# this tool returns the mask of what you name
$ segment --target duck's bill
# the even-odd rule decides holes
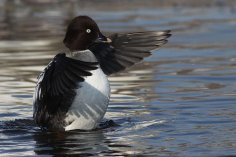
[[[110,43],[113,41],[109,38],[108,38],[101,33],[99,33],[98,37],[95,41],[95,43]]]

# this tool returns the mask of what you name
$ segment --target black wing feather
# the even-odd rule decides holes
[[[151,55],[151,51],[160,47],[166,43],[167,43],[167,38],[171,37],[170,30],[165,30],[167,31],[163,31],[155,32],[157,31],[143,32],[126,33],[120,34],[113,34],[108,38],[110,38],[112,42],[110,43],[96,43],[94,44],[89,48],[94,54],[98,60],[102,69],[105,74],[109,75],[113,73],[118,72],[127,68],[140,61],[145,57]]]
[[[83,75],[84,76],[89,76],[93,75],[87,70],[93,70],[97,69],[97,64],[99,63],[93,62],[87,62],[81,61],[66,57],[64,53],[56,55],[50,65],[46,68],[44,73],[44,77],[40,84],[42,89],[53,95],[58,95],[57,93],[63,94],[67,92],[67,90],[69,90],[75,88],[77,83],[80,82],[84,81]],[[53,88],[55,88],[55,93],[53,89]],[[74,77],[69,77],[69,76],[73,76]]]

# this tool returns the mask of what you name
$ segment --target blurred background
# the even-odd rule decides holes
[[[146,0],[121,0],[117,1],[105,0],[84,1],[80,0],[0,0],[0,141],[0,153],[4,156],[21,156],[74,154],[84,156],[174,156],[223,156],[236,155],[236,50],[236,0],[230,0]],[[96,21],[104,34],[110,34],[116,32],[154,31],[171,29],[173,34],[168,43],[159,50],[153,51],[153,55],[131,68],[110,77],[112,92],[110,105],[105,118],[113,121],[120,126],[106,129],[88,132],[71,132],[64,134],[42,132],[37,128],[26,124],[6,126],[6,122],[16,119],[32,119],[32,96],[37,77],[55,54],[64,50],[62,42],[68,22],[77,15],[88,15]]]

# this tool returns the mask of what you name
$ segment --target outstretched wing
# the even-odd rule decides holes
[[[37,85],[35,90],[34,99],[34,118],[37,124],[43,127],[51,127],[47,125],[55,125],[51,124],[50,119],[52,122],[54,117],[56,121],[67,112],[72,102],[75,95],[75,90],[77,87],[79,82],[84,82],[84,77],[93,75],[89,71],[97,69],[97,62],[86,62],[66,57],[67,56],[63,53],[55,56],[54,58],[39,76]],[[60,124],[56,124],[59,127]]]
[[[163,31],[155,32],[157,31],[144,32],[140,32],[117,34],[112,34],[109,38],[111,39],[111,43],[97,43],[93,45],[89,48],[94,54],[98,60],[102,69],[105,74],[109,75],[113,73],[118,72],[140,61],[145,57],[151,55],[151,50],[154,50],[160,47],[166,43],[167,43],[167,38],[171,36],[170,31],[171,30],[165,30],[167,31]]]

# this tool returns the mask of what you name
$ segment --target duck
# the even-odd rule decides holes
[[[95,21],[91,18],[84,15],[75,17],[69,24],[63,41],[65,47],[70,51],[66,52],[59,52],[48,64],[38,77],[38,79],[33,97],[33,117],[34,121],[40,128],[50,130],[70,131],[71,130],[91,130],[96,129],[103,119],[108,107],[111,93],[111,91],[108,79],[109,75],[119,72],[143,60],[143,58],[150,56],[152,52],[151,51],[159,48],[168,42],[168,38],[172,35],[170,30],[158,31],[149,31],[125,33],[114,33],[108,36],[103,35]]]

